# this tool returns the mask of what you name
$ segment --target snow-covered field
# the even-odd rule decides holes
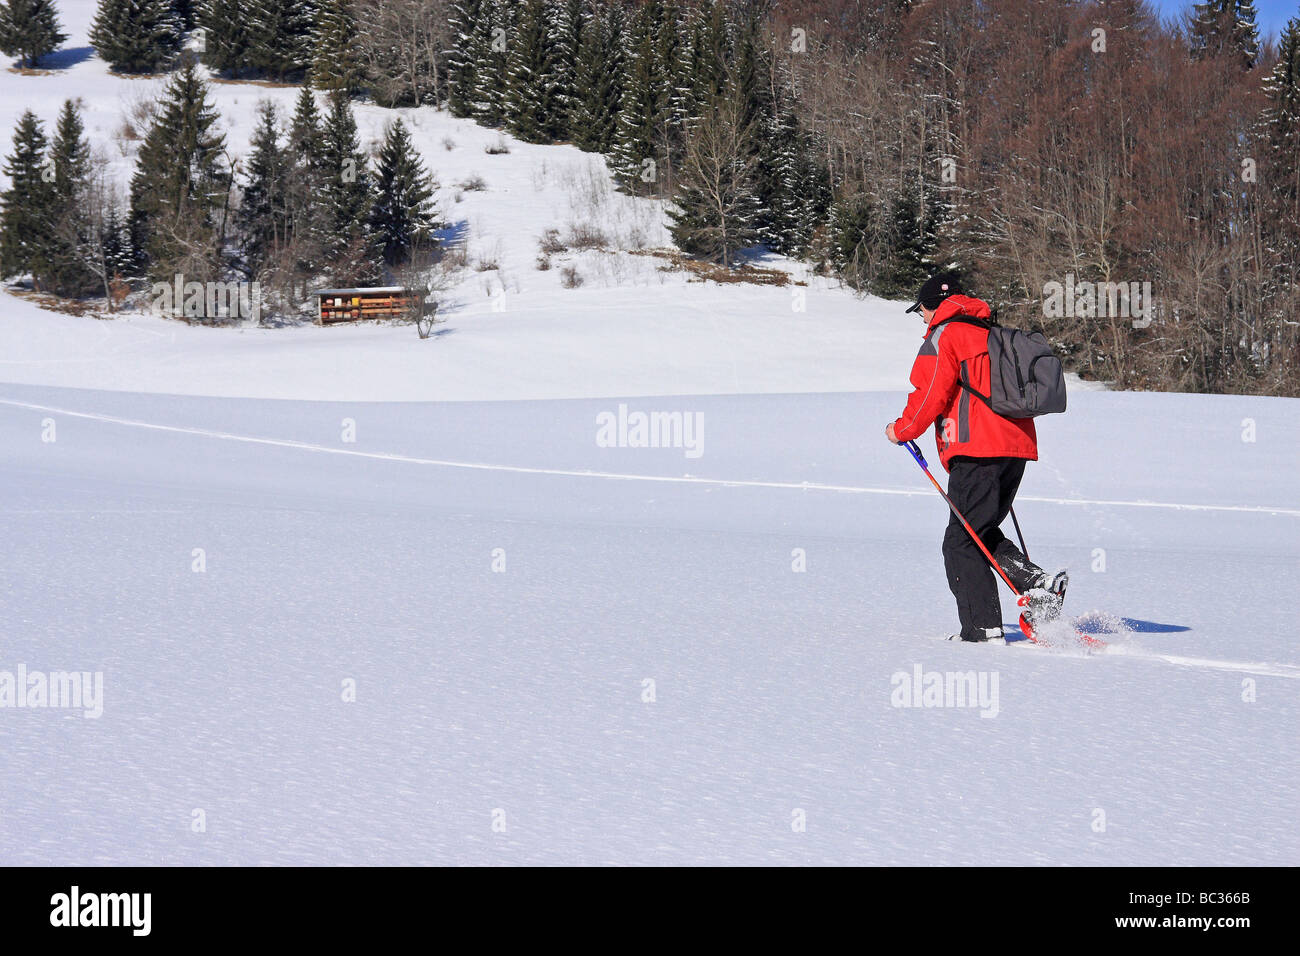
[[[1300,715],[1293,592],[1300,513],[1289,474],[1300,436],[1295,402],[1089,393],[1050,429],[1019,509],[1035,557],[1075,569],[1070,604],[1191,629],[1126,637],[1102,656],[936,642],[953,622],[937,548],[946,514],[907,456],[877,435],[899,398],[885,393],[630,399],[628,408],[701,414],[701,451],[597,447],[597,414],[617,411],[616,400],[371,404],[222,400],[6,386],[0,388],[1,669],[103,672],[102,717],[36,709],[0,711],[0,859],[13,863],[680,862],[1247,864],[1300,862],[1294,807]],[[895,675],[974,671],[996,695],[971,708],[897,708]],[[1256,420],[1259,442],[1240,441],[1245,417]],[[198,809],[207,831],[190,832]]]
[[[568,148],[515,145],[505,157],[482,152],[498,135],[430,110],[405,111],[471,253],[500,262],[458,285],[438,336],[421,342],[410,327],[203,329],[140,314],[104,321],[49,312],[6,293],[0,307],[0,863],[837,863],[1300,864],[1294,804],[1300,769],[1300,657],[1293,592],[1300,561],[1300,401],[1107,392],[1074,387],[1069,414],[1042,422],[1042,462],[1029,467],[1018,510],[1035,560],[1073,569],[1068,604],[1165,626],[1116,636],[1106,653],[941,643],[955,622],[938,551],[947,512],[908,456],[880,434],[901,408],[920,324],[896,303],[858,299],[818,279],[799,290],[689,283],[643,256],[584,252],[580,290],[532,267],[541,230],[594,221],[626,247],[664,242],[662,208],[614,194],[599,160]],[[0,124],[28,105],[52,120],[64,95],[85,97],[90,135],[110,141],[129,96],[156,81],[111,78],[97,59],[75,55],[53,76],[0,75]],[[103,694],[77,708],[15,707],[4,686],[22,673],[101,675]],[[685,448],[607,447],[599,423],[640,412],[678,413],[695,427]],[[234,150],[244,148],[258,98],[290,102],[296,90],[215,84]],[[971,674],[979,695],[966,706],[899,706],[918,668],[923,678]],[[61,5],[76,49],[93,3]],[[372,137],[391,113],[362,105],[357,118]],[[478,171],[489,186],[455,199],[455,183]]]

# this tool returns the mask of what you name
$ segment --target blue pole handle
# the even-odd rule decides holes
[[[903,443],[903,447],[906,448],[921,468],[928,469],[928,465],[915,441],[908,441]]]

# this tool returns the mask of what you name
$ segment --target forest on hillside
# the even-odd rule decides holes
[[[672,236],[682,252],[731,267],[760,247],[808,262],[861,292],[901,299],[938,268],[956,268],[1007,324],[1043,330],[1075,371],[1122,387],[1300,395],[1300,17],[1292,19],[1276,44],[1261,42],[1251,0],[1205,0],[1177,23],[1162,23],[1141,0],[352,0],[102,0],[90,36],[97,53],[120,74],[173,71],[165,99],[146,123],[128,196],[119,196],[94,163],[74,103],[49,122],[27,113],[15,131],[0,209],[0,271],[65,296],[104,296],[152,277],[255,278],[286,304],[319,280],[338,285],[387,280],[438,257],[435,181],[400,121],[392,122],[377,160],[361,151],[350,106],[358,98],[385,107],[437,106],[532,143],[567,143],[607,157],[622,190],[672,200]],[[235,169],[224,153],[200,64],[222,77],[304,84],[292,117],[263,106],[252,154]],[[0,49],[28,70],[64,42],[55,5],[47,0],[0,1]],[[1151,315],[1141,322],[1116,310],[1114,289],[1149,288]],[[1078,294],[1064,309],[1048,307],[1050,289]]]

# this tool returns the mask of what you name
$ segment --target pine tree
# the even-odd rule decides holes
[[[1256,13],[1253,0],[1205,0],[1194,5],[1189,38],[1193,55],[1199,58],[1230,55],[1238,58],[1245,70],[1253,67],[1258,57],[1259,43]]]
[[[100,245],[106,273],[110,280],[131,277],[135,264],[132,252],[129,231],[126,222],[116,207],[110,207],[105,215],[100,236]]]
[[[837,272],[850,287],[858,291],[866,291],[870,286],[876,265],[883,256],[877,236],[879,216],[874,199],[863,193],[851,193],[837,198],[830,207],[827,223],[830,257]]]
[[[196,13],[197,24],[203,29],[203,47],[200,58],[208,66],[217,71],[236,76],[249,68],[248,60],[251,43],[249,16],[252,5],[251,0],[208,0]]]
[[[312,48],[313,28],[318,6],[313,0],[251,0],[248,16],[250,43],[248,62],[251,67],[272,78],[283,80],[303,75],[312,64]]]
[[[311,68],[311,84],[318,89],[327,91],[342,90],[349,93],[359,92],[362,84],[362,71],[356,48],[357,23],[353,13],[351,0],[324,0],[317,15],[313,40],[314,53]]]
[[[769,70],[761,38],[762,22],[751,12],[749,19],[734,27],[733,55],[726,77],[726,86],[741,108],[741,124],[756,130],[771,115],[772,105],[764,77]]]
[[[461,0],[451,6],[448,27],[453,39],[448,56],[448,106],[453,115],[460,117],[472,117],[475,113],[475,93],[478,81],[477,74],[479,31],[486,15],[484,0]]]
[[[324,124],[322,160],[322,201],[325,207],[326,258],[337,282],[356,284],[378,280],[381,270],[382,252],[370,227],[370,216],[373,193],[366,155],[362,152],[350,103],[345,94],[335,93],[330,97],[330,109]]]
[[[579,111],[579,100],[577,87],[584,33],[592,16],[586,0],[551,0],[548,18],[550,43],[553,55],[557,107],[559,114],[556,134],[558,138],[574,140],[578,133],[577,119]]]
[[[683,128],[701,113],[702,105],[699,98],[700,86],[698,78],[707,68],[705,61],[706,44],[705,37],[705,16],[699,8],[688,8],[682,23],[682,37],[677,49],[677,61],[673,64],[670,78],[669,105],[673,123]]]
[[[181,34],[180,25],[169,2],[165,0],[101,0],[89,36],[93,49],[116,71],[122,73],[145,73],[157,71],[175,57],[180,48]]]
[[[510,36],[505,77],[505,118],[508,128],[519,138],[529,142],[544,143],[553,141],[560,132],[562,119],[555,52],[548,27],[549,3],[545,0],[522,0],[516,10],[514,28]]]
[[[215,277],[220,267],[220,217],[228,198],[230,174],[224,160],[224,137],[214,130],[218,115],[207,99],[207,88],[192,62],[174,74],[165,90],[158,115],[140,147],[130,191],[130,227],[132,245],[138,260],[147,266],[151,276],[166,282],[179,272],[198,282]]]
[[[95,287],[95,276],[88,268],[83,257],[92,233],[88,204],[90,168],[90,146],[79,111],[71,100],[66,100],[60,113],[50,152],[50,165],[53,171],[53,232],[51,250],[51,287],[61,296],[83,296]]]
[[[51,265],[50,257],[55,198],[52,170],[46,155],[48,143],[39,120],[30,110],[25,110],[17,125],[13,140],[14,152],[7,157],[3,172],[9,179],[9,186],[0,196],[0,274],[6,277],[31,273],[37,289],[45,288]]]
[[[1263,137],[1267,145],[1268,157],[1264,182],[1269,191],[1268,228],[1275,235],[1285,284],[1294,288],[1300,284],[1300,16],[1290,20],[1279,38],[1277,63],[1271,72],[1265,87],[1268,103],[1263,115]]]
[[[766,211],[761,226],[762,241],[775,251],[794,256],[805,254],[817,223],[823,220],[829,203],[829,184],[824,171],[814,159],[813,147],[809,138],[801,129],[793,108],[793,98],[787,88],[770,116],[765,118],[760,143],[757,172],[759,199]]]
[[[382,248],[385,261],[391,266],[407,264],[418,250],[428,248],[433,241],[432,232],[439,225],[432,200],[436,185],[413,146],[406,125],[399,118],[388,127],[375,174],[375,197],[371,215],[371,225]]]
[[[322,160],[324,145],[321,114],[317,106],[315,96],[309,87],[303,87],[298,96],[290,123],[286,148],[296,165],[305,169],[319,169]]]
[[[725,93],[727,86],[728,66],[732,58],[733,33],[726,6],[721,0],[713,0],[708,9],[700,19],[698,32],[693,51],[692,90],[690,96],[698,115]]]
[[[198,7],[201,2],[197,3],[193,0],[171,0],[172,10],[181,29],[187,31],[192,29],[197,25]]]
[[[288,134],[286,149],[289,165],[286,201],[287,226],[293,250],[293,270],[297,276],[308,280],[322,270],[328,237],[329,211],[322,201],[325,178],[324,137],[321,118],[312,90],[304,86],[298,98]]]
[[[893,198],[890,210],[889,227],[886,236],[886,258],[877,269],[872,288],[873,293],[886,297],[905,295],[918,286],[931,272],[929,257],[933,250],[933,244],[921,214],[921,200],[913,189],[902,189]]]
[[[634,192],[650,192],[659,188],[662,158],[656,140],[667,114],[668,86],[661,74],[656,48],[656,29],[660,8],[659,0],[652,0],[638,9],[629,32],[629,50],[617,127],[611,160],[616,175],[622,185]]]
[[[288,240],[288,156],[279,143],[279,129],[277,113],[273,103],[265,101],[258,108],[258,124],[253,134],[246,178],[238,220],[244,239],[243,249],[246,271],[251,276],[257,276]]]
[[[682,35],[685,25],[676,0],[662,0],[655,25],[654,53],[655,57],[655,75],[660,86],[656,100],[657,123],[655,135],[658,150],[662,156],[669,184],[686,134],[686,127],[675,109],[675,86],[676,70],[682,54]]]
[[[571,122],[573,142],[583,150],[604,153],[610,152],[613,146],[622,99],[622,86],[625,68],[623,49],[625,23],[621,5],[612,5],[599,12],[587,25],[583,34],[574,85],[575,97]]]
[[[469,55],[474,58],[474,83],[472,91],[472,116],[487,125],[499,125],[506,115],[508,57],[514,23],[514,0],[484,0],[479,18],[470,37]]]
[[[54,173],[54,182],[56,197],[61,208],[71,208],[89,175],[90,161],[90,146],[77,105],[71,100],[65,100],[57,121],[55,135],[51,149],[51,161]]]
[[[41,58],[59,48],[66,38],[60,29],[55,9],[51,0],[6,0],[0,3],[0,52],[8,56],[18,56],[18,68],[35,67]]]

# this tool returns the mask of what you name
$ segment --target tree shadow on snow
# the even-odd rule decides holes
[[[91,46],[61,49],[48,54],[42,57],[37,65],[38,69],[51,70],[66,70],[90,59],[96,53]]]
[[[442,228],[433,232],[433,236],[438,239],[444,248],[453,244],[464,241],[468,237],[469,228],[467,220],[461,220],[457,222],[448,224]]]

